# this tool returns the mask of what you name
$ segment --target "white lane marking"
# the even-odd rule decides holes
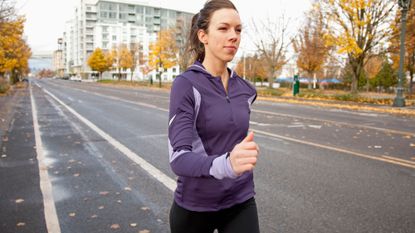
[[[269,126],[270,124],[265,123],[261,123],[252,121],[248,122],[253,125],[264,126]]]
[[[176,182],[171,178],[155,167],[146,161],[140,156],[135,153],[115,139],[106,133],[90,121],[81,115],[73,109],[64,103],[59,99],[51,93],[45,89],[42,90],[49,95],[74,115],[85,124],[93,130],[103,138],[137,164],[157,180],[168,188],[169,190],[174,191],[176,187]]]
[[[55,203],[53,198],[52,187],[49,177],[46,163],[46,159],[44,154],[42,140],[40,135],[39,124],[38,125],[37,110],[35,100],[33,96],[32,90],[32,86],[29,87],[30,91],[33,121],[35,138],[37,158],[38,162],[40,182],[40,188],[42,193],[44,206],[44,212],[46,225],[48,233],[60,233],[61,231],[56,211]]]

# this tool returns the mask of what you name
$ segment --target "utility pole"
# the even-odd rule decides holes
[[[402,14],[401,15],[401,25],[400,46],[400,52],[399,69],[398,74],[399,78],[397,90],[397,94],[394,100],[393,106],[396,107],[404,107],[405,105],[403,82],[404,82],[405,74],[404,70],[403,70],[405,54],[405,40],[406,24],[406,20],[407,12],[411,3],[411,0],[399,0],[398,2],[401,9]]]

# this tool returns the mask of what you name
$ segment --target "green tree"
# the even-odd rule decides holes
[[[375,77],[376,78],[371,79],[371,86],[377,88],[375,87],[380,87],[384,89],[387,89],[398,84],[398,78],[392,67],[392,65],[385,59],[381,69],[379,72]]]

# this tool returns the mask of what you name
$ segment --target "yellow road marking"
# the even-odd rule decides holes
[[[408,160],[398,158],[389,156],[381,156],[388,159],[389,159],[398,161],[406,163],[413,164],[415,165],[415,162]]]
[[[321,119],[310,117],[306,117],[293,115],[289,114],[277,113],[266,111],[253,109],[252,112],[254,112],[271,115],[287,117],[296,118],[306,120],[311,120],[320,122],[324,122],[331,123],[336,125],[340,125],[349,126],[354,128],[369,129],[390,133],[403,135],[408,137],[413,136],[415,135],[414,133],[409,132],[390,129],[381,128],[370,126],[362,125],[358,125],[350,123],[344,122],[335,121],[331,120]]]

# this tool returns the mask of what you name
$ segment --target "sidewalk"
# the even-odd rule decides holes
[[[17,89],[7,96],[0,97],[1,139],[0,146],[0,232],[4,233],[21,232],[47,232],[44,218],[43,201],[39,183],[39,176],[35,145],[29,89],[24,89]]]

